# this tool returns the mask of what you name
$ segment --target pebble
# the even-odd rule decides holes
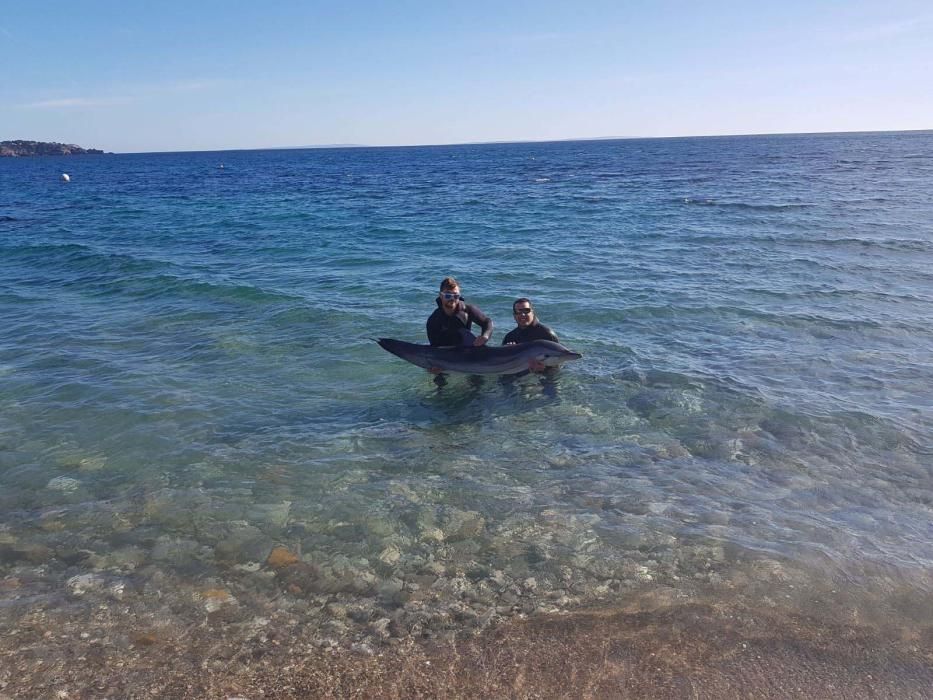
[[[227,590],[220,588],[209,588],[195,595],[196,597],[203,601],[205,610],[210,613],[219,610],[223,605],[227,604],[236,603],[236,599]]]
[[[475,511],[464,511],[450,507],[445,510],[442,528],[444,539],[453,541],[477,537],[485,528],[485,520],[481,514]]]
[[[66,585],[72,595],[77,596],[82,596],[91,591],[98,591],[103,589],[105,585],[105,581],[104,577],[97,574],[83,574],[72,577],[67,580]]]
[[[185,566],[197,559],[200,548],[200,544],[196,540],[181,538],[175,538],[167,536],[163,536],[158,538],[151,551],[150,555],[153,560],[176,566]]]
[[[653,581],[653,576],[648,568],[644,566],[638,566],[637,570],[637,574],[638,578],[644,581]]]
[[[94,554],[89,557],[89,561],[95,568],[100,569],[110,568],[128,570],[134,570],[145,563],[147,556],[147,552],[141,548],[136,546],[127,546],[116,549],[111,552],[100,554]]]
[[[300,561],[300,558],[286,547],[281,545],[276,545],[270,552],[266,560],[266,564],[273,569],[282,569],[297,563]]]
[[[254,573],[260,571],[262,565],[258,562],[251,562],[244,564],[238,564],[233,567],[236,570],[241,571],[247,573]]]
[[[235,564],[248,564],[257,563],[265,560],[275,542],[256,527],[244,524],[235,527],[224,537],[217,542],[214,548],[214,555],[220,561]]]
[[[384,617],[372,622],[369,629],[374,635],[382,639],[387,639],[390,635],[388,628],[392,621],[390,618]]]
[[[444,533],[440,528],[434,527],[427,527],[422,530],[420,534],[422,540],[428,541],[443,542],[445,537]]]
[[[79,471],[84,472],[94,472],[102,470],[106,465],[106,458],[101,456],[95,456],[93,457],[85,457],[79,460],[78,467]]]
[[[401,550],[395,545],[390,545],[385,548],[379,556],[379,560],[388,565],[392,565],[399,561],[401,557]]]
[[[75,491],[79,488],[80,484],[78,480],[71,477],[64,476],[60,476],[51,479],[47,484],[47,488],[54,491],[58,491],[66,493]]]
[[[365,643],[357,642],[359,643],[354,643],[351,647],[352,651],[361,655],[368,656],[374,656],[374,651],[371,646]]]
[[[396,534],[396,527],[391,519],[379,516],[370,516],[365,519],[363,523],[366,529],[370,535],[381,538],[385,537],[389,537]]]
[[[283,528],[288,524],[292,501],[282,501],[281,503],[267,504],[256,504],[250,507],[247,513],[247,520],[254,523],[259,523],[273,526],[274,527]]]

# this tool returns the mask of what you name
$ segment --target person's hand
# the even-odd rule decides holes
[[[546,369],[546,365],[544,363],[533,358],[531,358],[528,363],[529,371],[539,373],[537,372],[542,372]]]
[[[479,347],[483,346],[488,342],[488,338],[481,335],[476,338],[473,343],[474,347]]]

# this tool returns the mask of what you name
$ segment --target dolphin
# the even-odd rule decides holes
[[[444,347],[416,344],[388,338],[380,338],[376,341],[385,350],[400,358],[425,369],[436,368],[445,371],[481,375],[507,375],[520,373],[528,370],[530,360],[536,360],[548,367],[556,367],[567,361],[579,359],[583,356],[558,343],[545,340],[535,340],[530,342],[500,346],[464,347],[450,346]]]

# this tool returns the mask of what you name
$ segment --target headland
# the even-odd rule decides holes
[[[79,155],[97,155],[104,154],[104,151],[97,149],[88,149],[72,144],[23,140],[0,141],[0,157],[44,156]]]

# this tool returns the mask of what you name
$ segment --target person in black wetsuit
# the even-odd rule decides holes
[[[453,277],[447,277],[440,283],[440,291],[436,300],[437,307],[427,320],[426,329],[430,345],[435,346],[467,346],[480,347],[486,344],[492,335],[493,323],[478,307],[466,303],[461,294],[459,283]],[[435,376],[435,382],[440,389],[447,382],[440,368],[433,367],[427,370]],[[473,322],[481,328],[481,335],[475,336],[471,330]]]
[[[513,302],[513,313],[517,326],[505,336],[502,342],[503,345],[521,343],[536,340],[547,340],[555,342],[559,342],[557,335],[547,326],[539,322],[529,298],[519,298]],[[535,372],[541,372],[545,370],[545,365],[532,359],[529,363],[529,370]]]
[[[492,336],[493,322],[480,309],[471,304],[467,304],[460,293],[459,283],[453,277],[446,277],[441,283],[436,303],[437,307],[427,320],[426,328],[430,346],[484,346]],[[470,331],[474,322],[481,328],[481,335],[476,336]]]

